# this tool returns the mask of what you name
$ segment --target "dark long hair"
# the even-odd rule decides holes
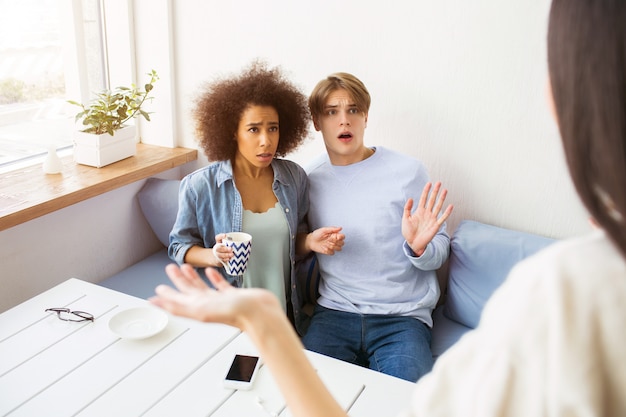
[[[605,230],[622,254],[626,258],[626,0],[553,0],[549,19],[548,42],[548,59],[550,78],[559,128],[570,173],[578,194],[597,223]]]

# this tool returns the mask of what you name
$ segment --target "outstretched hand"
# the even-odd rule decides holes
[[[307,245],[309,250],[318,253],[328,255],[332,255],[337,251],[341,251],[345,240],[345,235],[340,232],[342,228],[340,227],[321,227],[308,234],[307,238]]]
[[[421,256],[424,252],[427,246],[437,233],[441,226],[449,216],[453,209],[453,205],[448,205],[444,212],[440,215],[447,193],[446,189],[441,190],[441,182],[436,182],[434,188],[430,182],[425,185],[423,190],[417,207],[413,213],[411,212],[413,207],[413,199],[409,198],[405,205],[402,220],[402,232],[403,236],[413,251],[417,256]]]
[[[231,325],[244,330],[248,324],[249,317],[261,308],[267,306],[280,309],[278,302],[271,292],[261,289],[238,289],[231,286],[222,276],[219,272],[212,268],[206,268],[206,275],[215,287],[215,289],[209,287],[200,277],[194,268],[186,263],[181,266],[171,264],[166,267],[166,273],[177,288],[176,290],[166,285],[159,285],[156,289],[156,296],[149,299],[151,303],[168,311],[175,315],[186,317],[205,322],[215,322]]]
[[[206,322],[215,322],[234,326],[247,333],[272,373],[293,415],[346,416],[345,412],[326,388],[305,354],[300,340],[287,318],[277,298],[269,291],[258,288],[235,289],[215,270],[211,268],[206,269],[207,276],[216,289],[211,288],[202,280],[193,267],[187,264],[180,266],[173,264],[166,266],[166,272],[178,290],[162,284],[156,288],[156,296],[151,298],[150,302],[174,314]]]

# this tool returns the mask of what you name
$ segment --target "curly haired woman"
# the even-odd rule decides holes
[[[296,254],[312,251],[330,253],[341,248],[342,240],[338,228],[322,228],[307,236],[304,222],[309,207],[307,178],[303,169],[294,162],[279,158],[296,149],[307,137],[310,118],[306,98],[277,68],[269,69],[262,63],[255,62],[238,75],[217,80],[206,85],[198,100],[194,113],[200,146],[212,163],[186,176],[180,186],[178,215],[170,237],[169,256],[179,264],[186,263],[198,268],[220,267],[234,256],[231,248],[219,245],[213,253],[213,246],[222,241],[228,232],[245,232],[253,236],[253,246],[247,268],[240,283],[232,276],[232,281],[241,286],[266,288],[277,296],[286,312],[296,325],[300,322],[300,301],[296,290],[294,265]]]

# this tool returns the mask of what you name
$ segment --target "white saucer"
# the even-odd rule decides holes
[[[109,326],[110,330],[121,338],[134,339],[143,339],[155,335],[164,329],[168,322],[168,316],[162,311],[156,308],[144,307],[138,307],[122,311],[113,316],[109,321]]]

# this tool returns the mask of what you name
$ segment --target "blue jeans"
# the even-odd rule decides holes
[[[313,314],[309,328],[302,341],[306,349],[375,370],[383,373],[414,382],[430,371],[433,365],[432,353],[430,349],[431,331],[427,325],[412,317],[380,315],[364,315],[333,310],[317,305]]]

